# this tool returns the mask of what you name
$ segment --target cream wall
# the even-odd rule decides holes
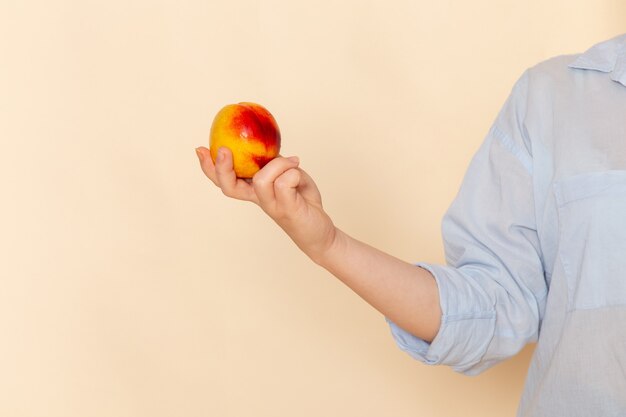
[[[422,366],[396,348],[382,317],[331,276],[308,261],[256,206],[226,199],[201,175],[193,148],[206,144],[213,115],[225,104],[244,100],[262,103],[275,114],[283,133],[283,155],[297,154],[321,187],[329,213],[343,230],[407,261],[444,262],[439,229],[442,215],[456,193],[466,167],[517,77],[528,67],[552,55],[582,51],[594,43],[625,31],[626,8],[620,0],[338,1],[155,1],[3,0],[0,6],[0,172],[2,195],[0,210],[0,416],[226,416],[362,416],[513,416],[532,349],[476,378],[460,376],[447,369]]]

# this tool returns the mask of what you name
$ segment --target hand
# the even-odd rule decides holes
[[[219,149],[216,163],[214,164],[206,147],[198,147],[196,151],[204,173],[228,197],[252,202],[258,205],[286,232],[302,251],[318,263],[325,253],[335,242],[336,230],[330,218],[323,209],[320,193],[312,178],[299,167],[299,159],[295,157],[286,158],[280,156],[272,160],[249,180],[237,178],[233,169],[232,154],[228,148],[223,147]]]

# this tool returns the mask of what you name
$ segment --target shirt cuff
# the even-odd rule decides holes
[[[480,361],[493,337],[495,328],[495,310],[486,306],[484,310],[476,309],[480,303],[472,303],[471,294],[459,294],[459,290],[463,290],[465,286],[463,279],[454,269],[446,266],[418,263],[416,266],[426,269],[434,276],[438,286],[442,313],[440,329],[431,344],[401,328],[389,319],[385,317],[397,346],[416,360],[429,365],[447,365],[452,367],[455,371],[470,375],[478,374],[483,370]],[[463,300],[462,304],[457,302]]]

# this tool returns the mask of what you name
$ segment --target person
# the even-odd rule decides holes
[[[582,54],[556,56],[523,71],[468,168],[459,191],[442,220],[446,265],[407,263],[355,239],[338,228],[324,210],[320,193],[311,177],[300,167],[298,157],[273,159],[248,182],[235,178],[229,149],[220,149],[215,165],[204,147],[196,149],[204,172],[227,196],[257,203],[312,260],[328,270],[383,314],[399,347],[418,360],[431,365],[446,365],[463,374],[475,375],[520,351],[527,343],[537,342],[517,415],[522,416],[626,416],[626,217],[626,33],[595,45]]]

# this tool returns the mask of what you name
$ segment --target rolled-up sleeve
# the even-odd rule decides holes
[[[447,365],[459,372],[474,375],[515,354],[527,343],[536,341],[544,308],[547,289],[536,223],[533,182],[532,142],[528,136],[524,121],[527,104],[528,70],[517,82],[480,148],[472,159],[458,194],[443,218],[442,227],[446,265],[420,263],[416,265],[429,271],[435,278],[439,289],[442,314],[440,331],[430,344],[404,330],[388,319],[392,334],[399,348],[424,363]]]

